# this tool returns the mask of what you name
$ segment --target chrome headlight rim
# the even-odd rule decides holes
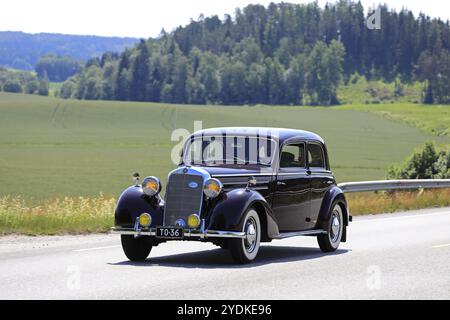
[[[153,176],[149,176],[144,179],[142,183],[142,189],[145,195],[152,196],[152,197],[157,195],[161,192],[162,188],[162,186],[161,182],[159,178]],[[153,182],[154,184],[154,186],[153,187],[149,187],[149,184]]]
[[[203,191],[205,196],[210,199],[216,198],[220,195],[223,190],[223,185],[221,181],[215,178],[211,178],[206,180],[203,186]],[[215,184],[218,188],[218,190],[216,191],[210,189],[207,187],[211,184]]]

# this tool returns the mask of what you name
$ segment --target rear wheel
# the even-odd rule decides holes
[[[136,238],[132,235],[121,235],[121,241],[123,250],[128,259],[132,261],[143,261],[147,258],[150,253],[153,246],[150,238],[146,237],[140,237]]]
[[[327,234],[321,234],[317,236],[318,242],[320,249],[324,252],[333,252],[337,250],[340,244],[342,238],[344,225],[343,214],[342,209],[340,205],[336,203],[332,208],[330,221],[329,221],[327,230]]]
[[[235,261],[242,264],[249,263],[253,261],[256,257],[259,251],[260,246],[261,234],[261,225],[259,217],[257,213],[254,209],[247,210],[247,212],[243,220],[243,224],[241,227],[246,236],[242,239],[230,239],[229,243],[229,247],[232,256]]]

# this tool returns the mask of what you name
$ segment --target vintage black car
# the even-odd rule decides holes
[[[229,249],[234,260],[239,263],[248,263],[256,259],[261,243],[296,236],[316,236],[322,252],[334,252],[347,237],[347,228],[350,219],[346,199],[343,192],[337,185],[329,164],[327,149],[322,138],[311,132],[288,129],[254,128],[218,128],[203,130],[195,133],[187,139],[182,152],[180,166],[169,174],[164,199],[160,195],[163,186],[158,178],[149,176],[141,181],[139,175],[135,174],[135,184],[124,191],[117,203],[113,232],[120,234],[124,253],[131,261],[142,261],[147,258],[153,246],[172,240],[191,240],[211,242],[225,249]]]

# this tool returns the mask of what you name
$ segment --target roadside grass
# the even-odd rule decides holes
[[[450,189],[437,189],[435,190],[428,190],[401,192],[354,193],[346,195],[349,204],[349,208],[352,215],[363,215],[384,213],[388,213],[437,207],[450,207]]]
[[[83,197],[74,197],[56,198],[42,201],[33,204],[19,196],[15,197],[6,196],[0,198],[0,235],[14,234],[33,235],[49,235],[99,233],[108,231],[113,222],[114,213],[115,199],[99,195],[101,196],[91,198]]]
[[[35,202],[30,201],[18,196],[14,197],[8,196],[0,198],[0,236],[14,234],[37,236],[42,235],[55,235],[105,233],[113,226],[115,199],[101,195],[96,197],[73,197],[57,198]],[[351,215],[365,215],[437,207],[445,207],[450,206],[450,189],[437,190],[389,193],[390,192],[351,194],[347,195]]]

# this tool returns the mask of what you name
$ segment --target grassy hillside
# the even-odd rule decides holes
[[[439,136],[450,136],[450,105],[423,105],[403,103],[398,104],[374,105],[348,105],[339,107],[340,110],[350,110],[370,112],[401,123],[406,123],[419,129],[424,132]]]
[[[365,77],[357,75],[353,75],[347,85],[340,84],[337,91],[338,99],[342,104],[369,104],[418,103],[422,100],[422,93],[424,89],[424,84],[419,82],[414,82],[410,84],[400,82],[400,80],[389,83],[379,80],[374,80],[368,81]]]
[[[371,113],[353,110],[343,110],[346,108],[278,107],[265,107],[182,106],[146,103],[60,100],[56,98],[0,93],[0,195],[22,195],[26,198],[46,198],[56,196],[98,195],[101,191],[107,195],[117,196],[123,188],[131,183],[130,174],[137,170],[143,175],[156,175],[165,180],[167,174],[174,166],[170,160],[170,149],[177,143],[170,140],[171,133],[174,128],[185,128],[192,132],[194,120],[203,120],[203,127],[228,126],[267,126],[297,128],[315,131],[324,137],[328,144],[332,166],[339,181],[379,179],[384,177],[386,167],[405,158],[415,146],[429,140],[439,143],[450,143],[450,137],[437,137],[400,122],[395,122]]]

